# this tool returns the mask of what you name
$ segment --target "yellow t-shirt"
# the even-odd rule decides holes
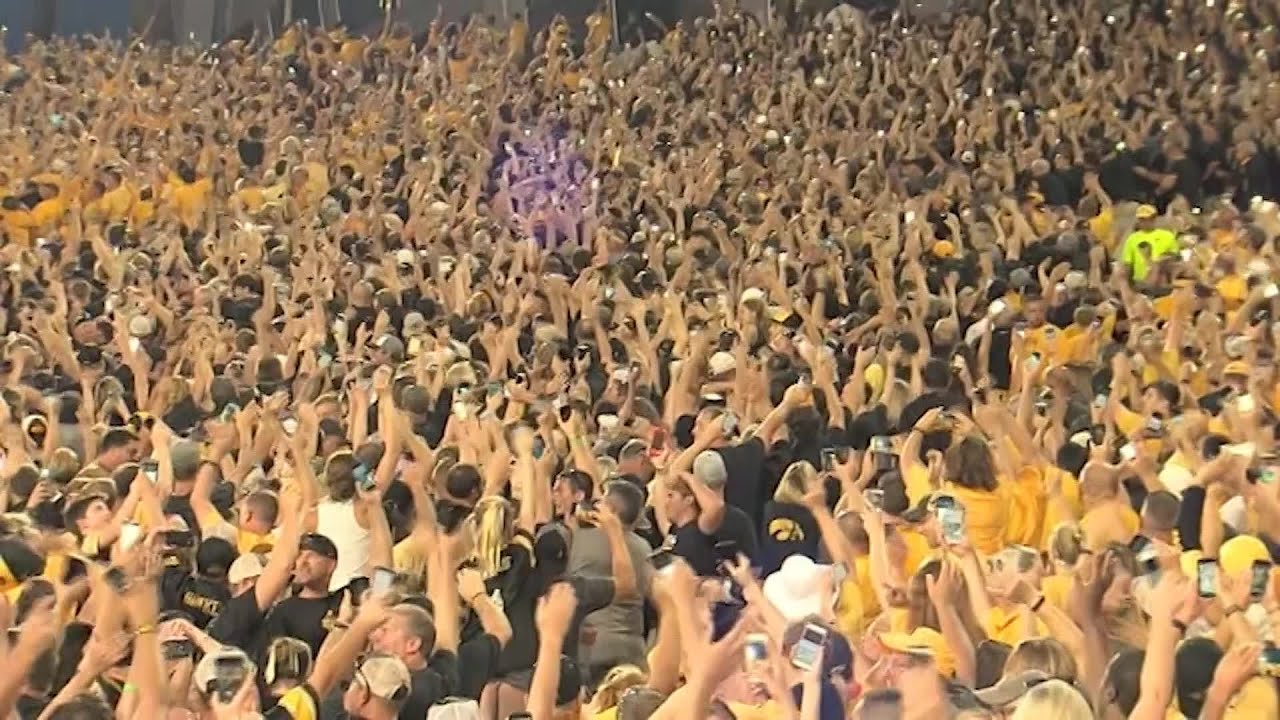
[[[1033,621],[1033,633],[1027,634],[1028,626],[1023,613],[1030,611],[1022,608],[1012,608],[992,607],[981,621],[983,627],[989,639],[1015,646],[1023,640],[1035,637],[1046,637],[1050,634],[1047,626],[1036,617]]]
[[[1095,552],[1102,552],[1110,542],[1127,543],[1137,532],[1141,524],[1140,516],[1129,506],[1121,502],[1109,502],[1087,512],[1079,523],[1086,548]]]
[[[1163,350],[1156,361],[1148,360],[1148,365],[1143,368],[1142,375],[1143,383],[1148,384],[1167,378],[1165,374],[1151,363],[1158,362],[1167,373],[1169,377],[1177,378],[1179,376],[1180,360],[1177,352],[1173,350]]]
[[[931,494],[933,490],[930,480],[928,468],[918,463],[911,463],[903,468],[903,480],[908,500],[909,507],[914,507]]]
[[[469,80],[472,69],[473,60],[470,56],[465,56],[460,58],[450,58],[448,61],[448,73],[451,84],[456,85],[466,84]]]
[[[146,201],[140,200],[134,204],[129,221],[130,226],[134,228],[144,227],[154,219],[156,210],[154,201]]]
[[[1156,298],[1151,302],[1153,312],[1162,320],[1167,321],[1172,319],[1177,303],[1177,295],[1170,294]]]
[[[761,705],[750,705],[743,703],[728,703],[728,707],[737,720],[781,720],[787,717],[786,709],[775,700],[770,700]],[[615,710],[614,718],[618,717]],[[597,720],[603,716],[597,715]]]
[[[1102,244],[1109,249],[1114,249],[1115,244],[1115,239],[1112,233],[1113,229],[1114,217],[1113,212],[1109,207],[1101,211],[1098,215],[1088,221],[1089,230],[1097,237]]]
[[[277,539],[271,534],[263,534],[250,531],[237,527],[237,536],[236,541],[238,553],[243,554],[251,552],[269,553],[274,547]]]
[[[1114,420],[1117,430],[1125,437],[1129,437],[1146,424],[1146,419],[1141,415],[1132,411],[1122,405],[1116,409]],[[1145,450],[1153,457],[1158,455],[1163,447],[1164,441],[1160,438],[1149,438],[1141,441]]]
[[[56,226],[68,209],[67,201],[60,197],[54,197],[40,202],[32,209],[30,214],[34,229],[42,231]]]
[[[1053,575],[1042,578],[1040,590],[1046,601],[1055,607],[1065,611],[1067,610],[1073,580],[1071,576],[1065,575]]]
[[[108,222],[115,223],[124,222],[128,217],[134,201],[134,195],[126,185],[122,184],[120,186],[104,194],[101,200],[102,209]]]
[[[867,617],[871,614],[865,612],[862,600],[862,593],[861,584],[851,576],[841,582],[837,596],[835,611],[835,625],[840,632],[848,637],[857,637],[862,633]]]
[[[344,41],[338,53],[339,59],[346,64],[353,65],[362,63],[364,54],[367,47],[367,41],[361,38],[352,38]]]
[[[295,26],[290,26],[274,43],[273,48],[276,54],[283,56],[294,53],[298,47],[299,43],[299,32]]]
[[[1045,324],[1040,326],[1027,329],[1024,336],[1023,345],[1023,350],[1027,357],[1034,353],[1044,358],[1049,356],[1055,344],[1059,332],[1057,328],[1049,324]]]
[[[857,576],[857,583],[861,601],[862,611],[866,617],[874,617],[881,609],[870,571],[870,564],[871,560],[869,556],[861,556],[854,559],[854,569]]]
[[[1072,474],[1055,466],[1047,466],[1042,469],[1047,484],[1051,484],[1054,478],[1059,482],[1062,503],[1046,504],[1045,511],[1039,534],[1041,540],[1037,547],[1046,551],[1051,544],[1053,529],[1063,523],[1074,522],[1083,511],[1081,503],[1080,491],[1078,479]],[[1061,507],[1064,503],[1067,507]]]
[[[1037,468],[1025,466],[1014,480],[1000,479],[994,491],[975,490],[948,482],[945,489],[959,500],[965,509],[965,521],[969,542],[980,555],[992,555],[1010,544],[1034,545],[1039,538],[1038,533],[1043,517],[1044,494],[1042,481],[1043,475]]]
[[[508,59],[518,61],[523,57],[527,42],[528,26],[523,20],[519,20],[512,23],[508,36]]]
[[[4,230],[12,241],[28,246],[31,240],[31,231],[35,229],[36,225],[31,212],[23,209],[3,213]]]
[[[1249,293],[1247,282],[1243,277],[1234,274],[1221,278],[1214,288],[1224,301],[1224,307],[1228,310],[1236,310],[1245,302]]]
[[[901,570],[905,577],[910,577],[925,563],[937,554],[923,534],[914,530],[902,529],[897,533],[905,545],[906,551]]]
[[[207,178],[203,178],[189,184],[180,181],[171,188],[170,195],[171,201],[180,221],[189,228],[196,226],[206,209],[212,190],[212,181]]]
[[[1097,338],[1109,337],[1114,329],[1115,316],[1109,316],[1103,319],[1102,325],[1096,337],[1090,332],[1090,328],[1082,327],[1072,324],[1059,333],[1055,344],[1053,360],[1056,365],[1075,365],[1091,363],[1097,356]]]
[[[279,700],[275,708],[271,708],[264,715],[269,718],[279,718],[278,711],[283,711],[287,717],[293,720],[316,720],[319,716],[318,709],[320,702],[316,693],[306,684],[287,691]]]
[[[411,535],[394,544],[393,551],[393,566],[397,573],[413,579],[425,579],[428,559],[420,539]]]

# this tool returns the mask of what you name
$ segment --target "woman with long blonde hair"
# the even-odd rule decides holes
[[[788,555],[801,554],[815,560],[819,558],[818,551],[821,541],[821,532],[812,513],[804,504],[804,497],[811,491],[822,487],[817,470],[808,461],[793,462],[784,472],[771,500],[766,503],[764,510],[764,524],[765,532],[761,545],[761,563],[764,576],[777,570]]]

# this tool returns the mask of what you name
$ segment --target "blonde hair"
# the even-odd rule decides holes
[[[1006,678],[1029,670],[1038,670],[1052,677],[1072,684],[1077,680],[1078,672],[1076,661],[1068,649],[1056,639],[1043,637],[1024,640],[1016,646],[1006,660],[1003,673]]]
[[[617,706],[622,696],[628,689],[642,685],[648,681],[647,674],[636,665],[624,664],[615,667],[608,671],[602,680],[591,700],[591,705],[598,713]]]
[[[1010,720],[1093,720],[1094,715],[1088,703],[1080,692],[1071,685],[1059,679],[1052,679],[1031,689],[1018,704]]]
[[[775,502],[801,505],[808,485],[817,478],[817,471],[809,462],[801,460],[793,463],[785,470],[773,496]]]
[[[481,500],[475,508],[476,534],[474,556],[477,561],[477,568],[486,579],[496,576],[501,570],[502,551],[511,539],[513,529],[512,520],[512,507],[506,499],[498,496],[489,496]]]

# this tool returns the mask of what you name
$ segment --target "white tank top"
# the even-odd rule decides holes
[[[330,592],[344,588],[354,577],[365,575],[370,554],[370,532],[357,522],[353,501],[338,502],[332,501],[323,501],[318,504],[316,532],[329,538],[338,549],[338,559],[330,583]]]

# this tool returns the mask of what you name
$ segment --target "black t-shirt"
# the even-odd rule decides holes
[[[761,439],[753,437],[739,444],[717,449],[724,462],[728,479],[724,492],[726,504],[740,509],[756,522],[761,518],[763,509],[763,499],[761,489],[766,447]]]
[[[1082,305],[1083,299],[1078,297],[1065,297],[1062,302],[1051,307],[1046,314],[1046,318],[1049,323],[1061,329],[1065,329],[1075,323],[1074,322],[1075,311]]]
[[[484,687],[495,675],[502,648],[497,638],[487,633],[482,633],[463,642],[459,645],[457,661],[459,667],[466,667],[466,672],[460,673],[458,685],[452,694],[456,696],[479,700]]]
[[[1177,176],[1172,192],[1184,196],[1192,206],[1199,206],[1203,198],[1203,188],[1202,179],[1204,172],[1201,166],[1194,158],[1186,157],[1171,163],[1168,172]]]
[[[426,717],[428,710],[438,701],[455,693],[459,683],[459,669],[458,658],[453,652],[437,651],[430,659],[425,668],[411,672],[411,688],[409,696],[399,713],[400,720],[419,720]]]
[[[265,614],[259,607],[255,589],[251,590],[229,599],[224,605],[221,613],[211,621],[206,630],[211,637],[221,643],[237,647],[248,652],[262,625]]]
[[[164,570],[160,583],[162,606],[165,611],[180,610],[191,616],[193,624],[203,629],[210,621],[221,613],[231,595],[225,583],[217,582],[190,574],[185,568],[171,567]]]
[[[726,505],[721,527],[713,534],[707,535],[699,528],[696,520],[674,529],[668,537],[667,546],[674,555],[685,560],[697,575],[707,577],[717,575],[720,561],[729,559],[716,549],[717,543],[735,543],[738,551],[745,555],[755,563],[760,557],[755,529],[756,525],[742,510],[731,505]]]
[[[64,687],[75,675],[83,655],[83,650],[86,645],[93,630],[92,626],[77,621],[73,621],[66,626],[61,641],[58,645],[58,664],[53,687],[58,688]]]
[[[544,584],[541,574],[535,566],[532,549],[534,540],[528,533],[519,532],[503,551],[502,568],[499,574],[486,581],[486,587],[491,597],[499,602],[513,629],[512,638],[501,651],[497,667],[497,676],[501,676],[531,667],[537,656],[537,641],[534,626],[534,612]]]
[[[512,627],[512,637],[499,653],[493,676],[502,677],[531,669],[536,659],[539,642],[534,616],[538,601],[553,583],[563,579],[574,586],[578,605],[574,620],[566,637],[573,639],[565,644],[564,653],[573,656],[577,654],[577,637],[582,620],[586,615],[609,605],[614,600],[615,586],[612,578],[566,577],[552,576],[545,563],[535,563],[529,534],[521,532],[504,551],[503,572],[486,582],[491,598],[496,594],[501,600],[502,608]],[[463,636],[469,638],[473,635],[464,631]]]
[[[1121,152],[1102,163],[1098,169],[1099,181],[1103,188],[1112,199],[1118,202],[1124,200],[1137,200],[1140,196],[1136,175],[1134,171],[1134,160],[1129,152]]]
[[[292,637],[300,639],[311,648],[312,657],[318,657],[320,647],[328,633],[334,626],[345,589],[319,598],[305,598],[296,596],[287,598],[276,605],[265,619],[263,643],[259,650],[265,649],[276,637]]]
[[[190,495],[170,495],[164,503],[163,510],[166,515],[179,515],[187,524],[189,529],[199,536],[201,532],[198,520],[190,502]]]
[[[1070,205],[1070,197],[1066,186],[1062,179],[1052,173],[1049,173],[1035,179],[1046,204],[1051,207],[1057,207]]]
[[[812,514],[805,506],[771,501],[765,507],[760,564],[762,568],[761,575],[765,576],[778,569],[788,555],[801,554],[817,561],[820,542],[820,531]]]
[[[757,529],[758,525],[744,512],[734,506],[727,506],[720,528],[716,532],[714,536],[716,543],[731,542],[736,544],[740,552],[748,557],[754,564],[759,560],[760,552]]]

